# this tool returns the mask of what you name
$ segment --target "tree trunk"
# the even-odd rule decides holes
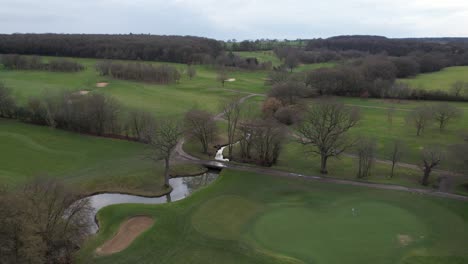
[[[396,162],[392,162],[391,173],[390,178],[393,178],[394,174],[394,170]]]
[[[328,173],[327,168],[327,161],[328,157],[323,155],[321,157],[321,171],[320,169],[321,174],[326,174]]]
[[[164,173],[165,181],[165,186],[167,187],[171,186],[169,184],[170,175],[169,177],[169,166],[170,168],[169,158],[166,158],[165,161],[165,169]]]
[[[424,173],[421,184],[425,186],[429,185],[429,177],[431,172],[431,168],[427,167],[424,169]]]

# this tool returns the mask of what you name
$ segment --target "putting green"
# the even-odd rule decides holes
[[[205,235],[219,239],[232,240],[237,239],[242,234],[242,230],[247,222],[260,210],[260,206],[254,202],[250,201],[239,196],[222,196],[215,199],[205,202],[194,214],[192,218],[192,224],[197,231]]]
[[[423,221],[408,211],[399,207],[384,203],[360,201],[353,201],[336,204],[329,207],[316,210],[304,207],[281,207],[270,210],[260,217],[254,225],[253,230],[254,237],[260,244],[268,249],[297,257],[311,263],[395,263],[407,251],[415,247],[428,236],[428,230]],[[336,254],[338,248],[340,253]]]

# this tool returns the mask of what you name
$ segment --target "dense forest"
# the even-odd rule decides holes
[[[218,56],[222,51],[223,47],[217,40],[205,38],[188,36],[167,36],[145,35],[102,35],[80,34],[4,34],[0,36],[0,53],[5,54],[17,54],[53,56],[84,57],[110,59],[119,59],[161,61],[184,63],[201,63],[208,59]]]

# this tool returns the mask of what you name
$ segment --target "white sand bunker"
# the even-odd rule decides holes
[[[122,223],[116,235],[111,239],[107,241],[100,247],[95,250],[98,255],[108,255],[119,252],[123,250],[129,246],[139,235],[148,229],[153,225],[154,221],[151,217],[145,216],[135,216]]]
[[[413,243],[413,240],[411,236],[403,234],[398,234],[397,237],[398,241],[400,244],[400,245],[404,246],[408,246],[412,241]]]
[[[233,82],[237,80],[234,78],[230,78],[225,80],[227,82]]]
[[[80,90],[82,91],[76,92],[80,95],[85,95],[89,93],[91,91],[84,90]]]
[[[96,82],[96,87],[100,88],[108,86],[109,83],[105,82],[98,82],[97,84]]]

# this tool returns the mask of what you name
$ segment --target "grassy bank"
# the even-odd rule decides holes
[[[26,182],[35,177],[54,177],[62,179],[67,183],[82,188],[84,192],[89,193],[106,191],[135,193],[149,195],[158,195],[167,191],[163,186],[163,162],[155,164],[143,157],[147,151],[145,145],[133,142],[89,136],[43,127],[25,124],[10,120],[0,119],[0,145],[2,149],[0,156],[2,163],[0,170],[0,183],[12,186],[16,186]],[[174,167],[173,173],[181,175],[198,173],[204,171],[201,167],[194,165],[182,165]]]

